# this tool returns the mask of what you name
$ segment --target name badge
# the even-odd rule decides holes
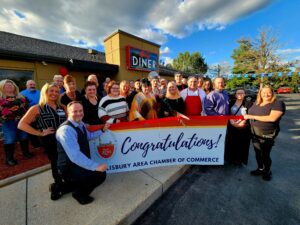
[[[65,116],[65,111],[62,109],[57,109],[57,111],[56,111],[59,116]]]

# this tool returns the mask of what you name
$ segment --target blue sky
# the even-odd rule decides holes
[[[263,8],[258,10],[250,15],[247,15],[227,25],[225,29],[221,30],[208,30],[196,32],[192,35],[183,39],[170,38],[168,42],[168,47],[172,50],[170,54],[172,58],[176,57],[179,53],[187,50],[191,52],[198,51],[202,53],[206,60],[210,65],[225,62],[233,63],[233,62],[230,56],[234,49],[238,47],[236,40],[242,37],[256,38],[259,34],[259,30],[264,27],[271,27],[278,39],[278,42],[282,45],[280,49],[285,50],[286,54],[280,54],[283,60],[286,61],[300,59],[300,32],[299,28],[300,24],[300,18],[299,13],[300,5],[300,1],[283,1],[277,0]]]
[[[161,45],[161,59],[168,63],[181,52],[187,51],[192,52],[199,51],[205,58],[209,65],[220,64],[232,65],[233,61],[230,56],[237,45],[237,40],[242,37],[254,38],[258,36],[260,27],[271,27],[276,34],[279,41],[282,45],[279,52],[283,61],[300,60],[299,10],[300,6],[299,0],[185,0],[154,0],[150,1],[130,0],[106,0],[96,1],[74,0],[57,0],[45,1],[25,0],[21,1],[15,0],[1,0],[0,17],[0,30],[41,39],[87,48],[93,48],[103,51],[103,39],[110,34],[118,29],[131,33]]]

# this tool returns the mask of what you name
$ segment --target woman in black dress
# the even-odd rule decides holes
[[[98,114],[98,107],[100,100],[97,95],[97,84],[91,81],[87,81],[84,88],[85,92],[85,95],[80,98],[82,99],[80,99],[82,103],[84,112],[84,116],[82,120],[85,123],[89,125],[93,125],[102,124],[102,121],[99,119]]]
[[[238,165],[242,164],[247,165],[248,161],[249,149],[251,137],[250,124],[245,120],[230,120],[228,124],[227,129],[225,145],[225,160],[230,163]],[[251,105],[251,102],[245,100],[245,91],[242,89],[237,89],[235,95],[236,99],[230,103],[230,115],[234,116],[238,116],[245,115]]]
[[[183,113],[184,111],[184,106],[185,108],[184,102],[182,98],[179,93],[178,89],[175,83],[175,82],[172,81],[168,83],[167,88],[166,96],[164,98],[162,102],[161,107],[160,117],[168,117],[177,116],[177,113]]]
[[[61,103],[66,106],[72,101],[78,101],[81,97],[81,95],[79,91],[77,91],[76,81],[74,77],[70,75],[66,75],[64,78],[64,87],[66,91],[61,95]]]

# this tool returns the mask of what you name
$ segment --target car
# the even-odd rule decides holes
[[[300,84],[298,84],[297,87],[297,92],[300,93]]]
[[[283,87],[279,87],[277,90],[277,94],[292,93],[292,91],[290,87],[286,86],[281,86]]]

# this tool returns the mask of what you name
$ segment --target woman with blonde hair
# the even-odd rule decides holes
[[[185,105],[183,99],[180,95],[179,91],[175,82],[171,81],[172,82],[169,82],[167,86],[167,90],[166,95],[162,102],[161,106],[161,110],[160,117],[165,117],[176,116],[178,112],[183,114]]]
[[[56,131],[61,124],[66,120],[66,107],[60,103],[60,89],[58,85],[54,83],[49,84],[47,83],[41,88],[41,95],[40,99],[39,104],[32,106],[21,120],[18,126],[18,128],[24,131],[33,135],[40,136],[44,147],[50,161],[51,165],[52,175],[54,179],[54,183],[50,185],[51,197],[52,200],[57,200],[67,191],[67,187],[63,182],[60,175],[58,174],[57,165],[57,159],[58,155],[57,150],[57,143],[55,135]],[[30,123],[37,121],[39,129],[32,127]]]
[[[120,95],[124,97],[126,100],[127,104],[129,108],[130,109],[132,102],[134,98],[134,96],[138,93],[135,90],[131,91],[130,88],[130,83],[126,80],[124,80],[120,82]]]
[[[17,164],[17,161],[14,157],[15,143],[19,140],[23,156],[27,158],[32,158],[33,154],[29,152],[28,134],[17,129],[19,121],[26,112],[28,108],[28,102],[25,97],[19,94],[19,88],[12,80],[6,79],[0,82],[0,120],[2,124],[2,128],[4,137],[4,141],[3,141],[6,158],[5,163],[9,166],[13,166]]]
[[[256,156],[256,160],[258,166],[256,170],[251,171],[251,175],[256,176],[262,175],[262,178],[267,181],[271,180],[272,176],[271,167],[272,161],[270,155],[274,141],[280,130],[279,124],[281,119],[285,112],[285,105],[283,101],[277,100],[273,90],[270,86],[264,86],[259,90],[256,101],[248,111],[248,115],[244,115],[244,119],[250,119],[252,135],[252,140]]]

